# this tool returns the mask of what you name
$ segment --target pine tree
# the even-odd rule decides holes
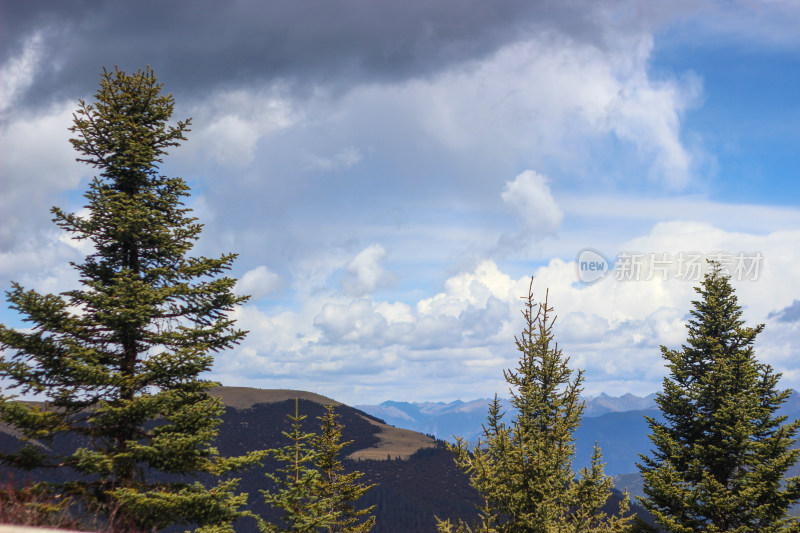
[[[291,532],[315,532],[322,528],[327,528],[333,525],[333,517],[324,511],[330,506],[328,502],[319,498],[315,492],[315,488],[320,479],[320,474],[314,464],[319,454],[309,445],[315,434],[302,431],[302,421],[308,417],[299,414],[299,401],[295,399],[295,415],[287,415],[291,423],[291,431],[282,433],[289,440],[289,444],[280,449],[269,450],[281,464],[276,473],[267,472],[266,476],[275,484],[276,489],[261,491],[268,505],[283,511],[282,526],[259,519],[259,529],[266,533]]]
[[[663,383],[664,389],[656,399],[664,418],[663,423],[648,417],[654,449],[649,457],[642,455],[639,467],[643,475],[645,497],[640,501],[668,531],[750,532],[799,531],[798,519],[787,517],[789,507],[800,500],[800,478],[783,479],[788,469],[796,463],[800,451],[792,448],[800,422],[785,423],[787,418],[776,413],[791,391],[776,389],[780,377],[770,366],[757,361],[753,346],[756,336],[765,326],[745,327],[741,310],[728,277],[723,274],[719,264],[714,264],[696,291],[701,298],[693,302],[687,343],[678,350],[660,349],[670,371]]]
[[[342,449],[353,442],[341,442],[343,425],[339,424],[333,406],[328,404],[325,414],[319,418],[320,424],[320,433],[312,439],[312,446],[317,454],[316,465],[320,476],[314,488],[314,495],[326,505],[325,513],[333,517],[332,523],[327,529],[327,533],[367,533],[374,527],[375,517],[370,514],[375,506],[364,509],[356,509],[355,504],[373,485],[366,486],[357,482],[364,474],[357,471],[345,474],[343,466],[339,458]]]
[[[505,424],[497,395],[490,406],[482,437],[471,454],[466,443],[461,437],[451,449],[460,468],[469,474],[471,483],[485,500],[480,509],[480,521],[473,530],[488,533],[523,532],[562,532],[623,531],[627,529],[631,518],[622,516],[627,512],[627,496],[622,502],[619,516],[608,517],[601,509],[611,495],[612,480],[604,474],[600,450],[596,446],[590,469],[583,469],[578,479],[571,468],[575,452],[573,434],[580,424],[583,407],[580,397],[583,374],[579,370],[575,376],[554,340],[552,310],[546,300],[540,305],[533,303],[532,280],[523,312],[526,327],[515,342],[521,356],[516,370],[504,371],[504,377],[511,387],[512,404],[518,413],[510,425]],[[454,524],[449,521],[439,521],[440,532],[472,532],[465,523]]]
[[[285,447],[270,451],[282,465],[275,473],[267,472],[267,477],[275,484],[275,489],[262,491],[268,504],[283,511],[283,525],[270,524],[259,518],[259,528],[266,533],[290,532],[367,533],[374,527],[375,517],[369,515],[373,507],[357,510],[354,504],[371,487],[356,483],[363,476],[362,472],[342,473],[344,468],[339,459],[340,451],[351,442],[341,443],[342,426],[337,421],[333,406],[327,406],[325,414],[319,418],[320,434],[302,432],[302,421],[308,417],[299,414],[299,407],[296,399],[294,416],[288,415],[291,424],[291,432],[282,432],[289,442]]]
[[[53,207],[54,221],[74,239],[90,241],[95,251],[73,267],[78,271],[82,288],[55,295],[26,290],[17,283],[7,293],[11,308],[17,310],[31,326],[27,331],[0,326],[0,344],[7,354],[0,361],[0,378],[17,394],[36,394],[48,400],[39,406],[15,401],[16,394],[0,394],[0,420],[19,430],[29,443],[16,453],[1,455],[3,463],[22,468],[56,467],[74,472],[73,482],[50,487],[52,491],[75,498],[85,510],[113,519],[117,525],[143,530],[184,523],[203,526],[203,531],[233,531],[229,523],[241,515],[247,494],[235,494],[236,479],[217,480],[211,489],[190,478],[217,476],[258,461],[259,452],[238,458],[221,458],[213,444],[224,406],[208,393],[215,384],[198,377],[211,368],[214,353],[238,343],[246,333],[235,328],[229,312],[246,298],[233,295],[234,279],[217,276],[229,268],[236,255],[209,258],[188,256],[203,227],[182,204],[190,189],[182,179],[162,176],[158,169],[168,148],[178,146],[189,130],[190,120],[169,124],[174,105],[173,96],[160,94],[162,86],[149,68],[134,74],[104,71],[94,105],[81,101],[70,130],[77,136],[71,140],[80,160],[99,170],[86,192],[88,216],[69,214]],[[31,440],[49,440],[66,433],[80,436],[81,447],[66,456],[49,456]]]

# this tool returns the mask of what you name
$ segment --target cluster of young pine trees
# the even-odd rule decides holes
[[[203,228],[182,203],[189,191],[185,181],[158,173],[164,154],[185,139],[191,120],[168,124],[175,106],[149,69],[132,74],[104,72],[94,105],[81,101],[71,129],[80,160],[100,170],[86,194],[88,217],[53,209],[54,221],[75,239],[91,241],[94,251],[77,265],[82,289],[46,296],[13,284],[8,301],[32,327],[23,331],[0,325],[0,376],[7,391],[0,393],[0,421],[17,430],[28,444],[16,452],[0,454],[1,464],[21,469],[58,468],[74,471],[74,479],[60,484],[40,484],[35,502],[40,513],[60,513],[67,507],[95,516],[115,531],[151,531],[184,524],[206,533],[232,531],[234,521],[252,514],[244,508],[248,495],[237,492],[236,472],[256,465],[270,452],[284,465],[267,476],[275,488],[261,492],[267,503],[283,511],[283,524],[273,524],[255,516],[263,532],[292,531],[367,532],[376,524],[371,508],[358,510],[354,504],[370,487],[359,483],[360,473],[345,474],[340,459],[342,429],[331,406],[321,418],[319,434],[303,433],[299,411],[290,416],[289,445],[277,450],[256,450],[240,457],[222,457],[213,445],[224,408],[201,375],[212,367],[213,353],[236,345],[247,332],[237,330],[229,312],[247,298],[233,294],[234,280],[223,275],[236,255],[207,258],[188,255]],[[763,327],[745,328],[734,291],[719,265],[712,265],[693,303],[687,343],[678,350],[661,349],[669,371],[657,400],[664,421],[649,419],[653,451],[641,460],[645,497],[640,501],[665,531],[753,532],[800,531],[800,523],[787,512],[800,498],[800,478],[784,479],[800,452],[792,447],[800,424],[776,413],[791,391],[777,389],[779,375],[756,359],[752,343]],[[553,337],[553,310],[546,301],[537,305],[530,286],[523,311],[525,326],[516,343],[520,356],[517,368],[505,372],[517,415],[507,423],[495,396],[480,441],[471,451],[461,438],[450,450],[484,501],[475,524],[438,520],[439,532],[619,532],[645,528],[631,516],[627,494],[612,515],[603,510],[612,492],[612,480],[604,474],[601,451],[595,447],[590,467],[574,473],[574,434],[582,419],[582,372],[573,373]],[[79,435],[85,444],[66,456],[49,455],[33,442],[51,440],[61,435]],[[26,403],[15,399],[30,393],[48,398],[45,403]],[[164,474],[177,481],[153,481],[153,472]],[[187,481],[202,475],[214,482]]]

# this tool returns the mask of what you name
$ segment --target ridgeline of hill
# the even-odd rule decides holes
[[[343,451],[347,456],[343,463],[347,471],[358,470],[365,474],[360,482],[377,485],[358,502],[364,506],[376,505],[376,526],[373,533],[410,533],[436,532],[435,516],[471,520],[476,516],[475,506],[481,503],[477,493],[469,485],[467,476],[457,468],[444,442],[411,430],[396,428],[363,411],[314,393],[290,390],[266,390],[238,387],[218,387],[211,392],[221,398],[227,407],[216,444],[223,456],[236,456],[252,450],[281,447],[289,443],[282,433],[291,429],[287,414],[294,413],[294,398],[299,399],[300,413],[305,416],[303,431],[318,432],[318,418],[323,414],[325,405],[333,404],[343,426],[343,441],[354,441]],[[269,488],[264,472],[275,470],[278,464],[268,457],[261,468],[238,474],[241,490],[249,494],[248,508],[267,518],[277,519],[275,512],[264,505],[259,490]],[[67,481],[72,473],[68,470],[40,469],[28,473],[14,472],[15,479],[23,481],[45,480],[52,481]],[[0,451],[12,451],[20,446],[18,435],[8,427],[0,425]],[[46,448],[54,451],[72,449],[83,444],[74,436],[61,436]],[[251,520],[237,523],[236,530],[242,533],[257,532],[256,523]],[[618,492],[606,507],[611,513],[618,507]]]

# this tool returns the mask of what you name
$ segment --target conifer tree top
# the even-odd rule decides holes
[[[696,291],[700,298],[693,303],[687,341],[679,350],[661,348],[669,372],[656,399],[664,421],[648,418],[654,448],[648,456],[641,455],[645,497],[641,501],[653,514],[660,525],[671,531],[781,531],[799,527],[797,520],[787,516],[789,507],[800,500],[800,478],[783,479],[800,454],[793,446],[800,422],[789,422],[777,412],[791,392],[777,388],[780,375],[755,357],[754,340],[764,326],[746,327],[741,317],[743,312],[728,278],[715,263]]]
[[[69,129],[79,136],[70,140],[75,149],[83,155],[77,160],[100,168],[104,177],[118,181],[117,186],[124,190],[135,185],[138,180],[154,171],[157,163],[163,163],[162,156],[167,154],[167,148],[177,146],[187,138],[183,135],[187,131],[192,119],[178,122],[176,126],[169,126],[168,122],[173,113],[174,101],[171,94],[161,95],[162,84],[158,82],[152,70],[148,67],[130,76],[116,68],[113,74],[104,69],[101,80],[101,87],[95,95],[96,104],[87,104],[84,100],[79,100],[79,109],[74,116],[74,125]]]

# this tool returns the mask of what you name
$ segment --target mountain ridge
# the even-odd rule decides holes
[[[387,400],[378,404],[357,404],[353,407],[379,417],[390,423],[392,419],[402,419],[422,423],[424,419],[451,412],[471,412],[475,410],[481,410],[485,412],[492,399],[482,398],[471,400],[456,400],[449,402],[409,402],[393,400]],[[656,408],[655,393],[640,397],[629,393],[619,396],[612,396],[605,393],[601,393],[596,396],[585,397],[584,417],[596,417],[607,413]],[[511,409],[510,398],[498,398],[503,408],[508,411]]]
[[[637,471],[636,464],[640,454],[648,454],[650,450],[649,429],[645,416],[660,418],[661,414],[655,401],[656,393],[640,397],[629,393],[621,396],[612,396],[602,393],[596,396],[584,398],[585,408],[581,424],[575,432],[576,451],[574,467],[578,469],[589,465],[592,451],[596,441],[602,452],[606,475],[619,476]],[[435,438],[453,442],[456,434],[474,445],[481,435],[490,400],[480,399],[476,400],[458,400],[451,402],[401,402],[390,400],[377,405],[358,404],[356,408],[382,419],[389,424],[431,435]],[[787,416],[789,421],[800,417],[800,393],[792,389],[790,396],[781,408],[779,414]],[[498,398],[507,421],[513,417],[514,410],[508,398]]]
[[[469,484],[468,477],[456,466],[451,453],[441,440],[406,429],[393,427],[365,412],[316,393],[282,389],[254,389],[242,387],[223,387],[212,390],[212,394],[219,396],[227,406],[216,442],[222,456],[237,456],[252,450],[278,447],[289,444],[282,432],[291,429],[286,415],[294,413],[294,399],[298,398],[300,414],[305,416],[303,431],[319,431],[317,417],[323,414],[325,405],[333,404],[343,426],[342,441],[355,441],[344,452],[347,456],[343,461],[346,471],[358,470],[364,473],[363,483],[378,484],[359,501],[360,506],[376,505],[377,524],[372,533],[432,533],[436,531],[435,516],[472,521],[476,516],[476,507],[482,503],[479,495]],[[248,509],[270,520],[277,520],[280,515],[265,506],[259,491],[269,486],[263,471],[275,471],[277,464],[273,458],[267,457],[261,467],[239,473],[241,491],[249,493]],[[73,475],[66,469],[45,470],[14,474],[17,480],[45,480],[57,482],[67,481]],[[84,444],[70,435],[55,438],[51,449],[58,453],[66,452]],[[0,451],[9,452],[18,448],[20,442],[8,429],[0,427]],[[256,524],[251,520],[242,520],[235,525],[238,533],[257,533]],[[607,505],[609,511],[615,509],[621,495],[616,491]],[[213,481],[200,477],[201,482]]]

